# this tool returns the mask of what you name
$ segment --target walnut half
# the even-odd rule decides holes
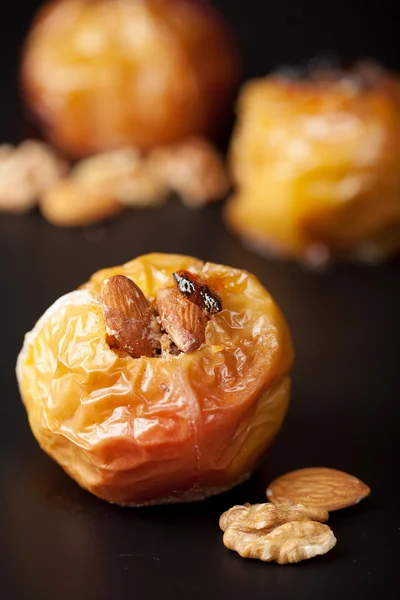
[[[321,522],[328,519],[328,512],[323,509],[301,505],[288,504],[276,506],[270,503],[263,504],[236,506],[225,512],[220,519],[220,528],[224,531],[223,542],[226,547],[237,552],[241,556],[245,558],[256,558],[267,562],[274,561],[280,564],[296,563],[309,558],[327,553],[336,543],[336,539],[330,528]]]
[[[64,177],[68,170],[68,166],[47,144],[34,140],[27,140],[18,146],[0,145],[0,210],[13,213],[25,213],[34,207],[42,194],[52,188]]]
[[[147,160],[153,173],[159,177],[169,188],[180,196],[182,202],[190,208],[197,209],[223,198],[228,192],[230,188],[229,176],[222,156],[214,145],[202,137],[188,137],[177,143],[157,148],[150,153]]]

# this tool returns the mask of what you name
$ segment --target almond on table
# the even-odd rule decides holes
[[[290,502],[296,502],[305,503],[311,506],[320,507],[330,511],[337,510],[355,505],[370,494],[370,488],[357,478],[344,472],[334,469],[318,467],[313,467],[293,471],[275,479],[268,487],[266,493],[269,500],[275,504]]]
[[[115,197],[106,190],[99,188],[93,189],[89,189],[81,185],[72,177],[61,180],[59,183],[42,195],[40,202],[40,210],[45,219],[54,225],[62,227],[77,227],[92,224],[113,217],[121,211],[122,207]]]
[[[198,500],[227,489],[244,480],[256,467],[278,432],[288,409],[293,354],[290,333],[281,312],[267,291],[253,275],[241,270],[180,255],[149,254],[122,265],[97,272],[80,288],[57,300],[45,313],[26,337],[17,364],[18,381],[33,433],[42,447],[80,485],[102,499],[125,505]]]

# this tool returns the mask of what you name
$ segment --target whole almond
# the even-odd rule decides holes
[[[157,306],[162,325],[176,346],[184,353],[192,352],[199,348],[205,339],[205,331],[208,318],[207,314],[197,305],[186,298],[175,288],[166,288],[158,292],[157,297]]]
[[[105,189],[87,190],[81,185],[74,178],[70,177],[60,181],[53,187],[42,195],[40,202],[40,208],[43,215],[53,225],[65,227],[75,227],[87,225],[98,222],[111,217],[117,214],[122,210],[121,204]]]
[[[130,279],[122,275],[117,275],[103,281],[101,292],[101,297],[103,312],[110,344],[122,349],[135,358],[143,356],[152,357],[159,337],[159,327],[156,321],[151,305],[137,285]]]
[[[339,510],[356,504],[370,494],[370,488],[357,478],[344,472],[330,468],[314,467],[296,470],[286,474],[274,480],[268,487],[266,493],[269,500],[275,504],[280,504],[289,502],[300,503],[323,508],[329,511]]]

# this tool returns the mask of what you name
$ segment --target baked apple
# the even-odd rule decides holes
[[[306,73],[279,73],[246,84],[240,96],[237,127],[233,137],[230,161],[237,190],[226,209],[227,224],[256,249],[298,259],[317,266],[333,257],[353,257],[373,261],[382,259],[400,247],[400,79],[369,63],[359,63],[347,71],[331,68],[312,69]]]
[[[57,0],[46,5],[40,10],[28,36],[25,48],[22,69],[22,85],[28,106],[41,123],[48,138],[67,153],[76,157],[132,144],[142,150],[175,141],[192,134],[213,132],[233,98],[238,77],[238,55],[230,30],[220,14],[206,2],[199,0]]]
[[[227,489],[245,479],[257,465],[279,430],[288,407],[293,353],[289,330],[280,311],[268,293],[256,278],[247,272],[178,255],[149,254],[121,266],[100,271],[79,289],[59,299],[48,309],[25,339],[17,364],[18,381],[33,433],[43,449],[53,458],[84,488],[106,501],[127,505],[198,500]]]

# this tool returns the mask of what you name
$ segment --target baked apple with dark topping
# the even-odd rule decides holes
[[[18,381],[33,433],[43,449],[53,458],[84,488],[107,501],[127,505],[198,500],[227,489],[245,479],[252,472],[279,431],[288,407],[293,353],[289,330],[279,309],[259,281],[247,272],[178,255],[149,254],[136,259],[122,266],[103,270],[93,275],[89,282],[55,302],[27,335],[17,363]]]
[[[193,134],[210,134],[218,127],[233,98],[238,78],[238,54],[230,30],[221,15],[205,1],[197,0],[55,0],[41,9],[31,29],[25,47],[22,70],[23,90],[28,106],[41,123],[48,138],[68,154],[76,157],[125,146],[132,145],[144,150],[176,141]]]
[[[312,68],[308,72],[296,71],[278,73],[246,84],[240,95],[237,125],[231,148],[231,164],[237,191],[225,210],[228,225],[257,250],[306,262],[313,266],[321,266],[332,258],[354,258],[373,262],[383,259],[400,248],[400,78],[371,63],[360,63],[347,70],[330,67]]]

